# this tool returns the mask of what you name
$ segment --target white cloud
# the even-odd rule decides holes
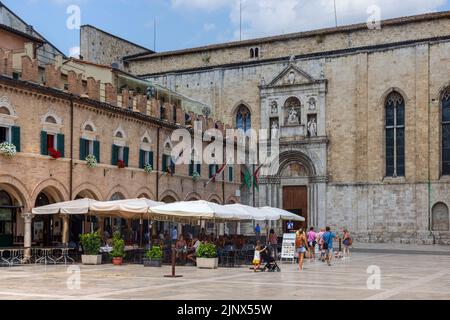
[[[69,50],[69,57],[79,58],[80,52],[80,47],[78,46],[74,46],[76,47],[71,47]]]
[[[242,7],[243,39],[279,34],[309,30],[326,27],[334,26],[334,0],[242,0]],[[438,10],[447,0],[410,0],[406,1],[384,0],[336,0],[338,23],[340,25],[362,22],[366,22],[369,17],[367,10],[371,5],[377,5],[381,11],[381,19],[418,14]],[[172,0],[172,4],[175,9],[179,8],[211,11],[226,8],[229,13],[229,18],[234,30],[234,38],[239,39],[239,0]]]
[[[214,30],[216,27],[217,26],[213,23],[205,23],[203,26],[204,31],[208,32]]]

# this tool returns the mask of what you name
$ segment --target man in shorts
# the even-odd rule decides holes
[[[325,251],[326,259],[329,267],[330,265],[331,267],[331,261],[333,257],[333,239],[336,239],[336,233],[332,232],[330,227],[326,227],[326,232],[322,235],[323,241],[323,248]]]

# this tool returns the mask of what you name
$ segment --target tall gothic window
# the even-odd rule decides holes
[[[237,129],[241,129],[245,132],[251,129],[251,114],[249,110],[246,106],[242,105],[238,108],[236,115],[236,127]]]
[[[401,177],[405,176],[405,100],[398,92],[393,92],[387,97],[386,104],[386,176],[391,177]]]
[[[442,175],[450,175],[450,87],[445,90],[445,91],[442,97]]]

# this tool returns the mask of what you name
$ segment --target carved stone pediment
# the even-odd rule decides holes
[[[291,64],[285,69],[266,86],[271,87],[288,86],[295,85],[310,84],[315,82],[315,79],[307,73],[294,65]]]

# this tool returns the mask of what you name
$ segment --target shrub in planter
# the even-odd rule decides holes
[[[201,244],[198,249],[197,254],[197,268],[213,269],[217,269],[218,267],[218,260],[217,249],[215,245],[210,243],[206,243],[208,244]]]
[[[6,142],[0,144],[0,154],[8,158],[10,158],[14,157],[17,153],[16,146],[10,143]]]
[[[98,163],[96,157],[93,155],[88,155],[85,160],[87,163],[88,168],[92,169],[97,167]]]
[[[147,163],[146,165],[145,163],[144,170],[147,174],[151,174],[153,171],[153,169],[151,165]]]
[[[199,181],[201,177],[199,173],[198,172],[194,172],[192,178],[194,182],[195,182]]]
[[[82,263],[89,265],[96,265],[101,264],[101,260],[102,256],[99,253],[101,245],[101,238],[99,232],[94,232],[96,233],[92,233],[80,235],[80,239],[83,249],[84,253],[82,257]]]
[[[146,252],[145,257],[143,262],[145,267],[161,267],[163,253],[161,247],[157,246],[152,246],[152,248]]]
[[[125,256],[125,242],[122,238],[119,232],[114,233],[114,234],[112,242],[113,242],[113,249],[110,254],[112,258],[114,266],[115,265],[122,265],[124,256]]]

